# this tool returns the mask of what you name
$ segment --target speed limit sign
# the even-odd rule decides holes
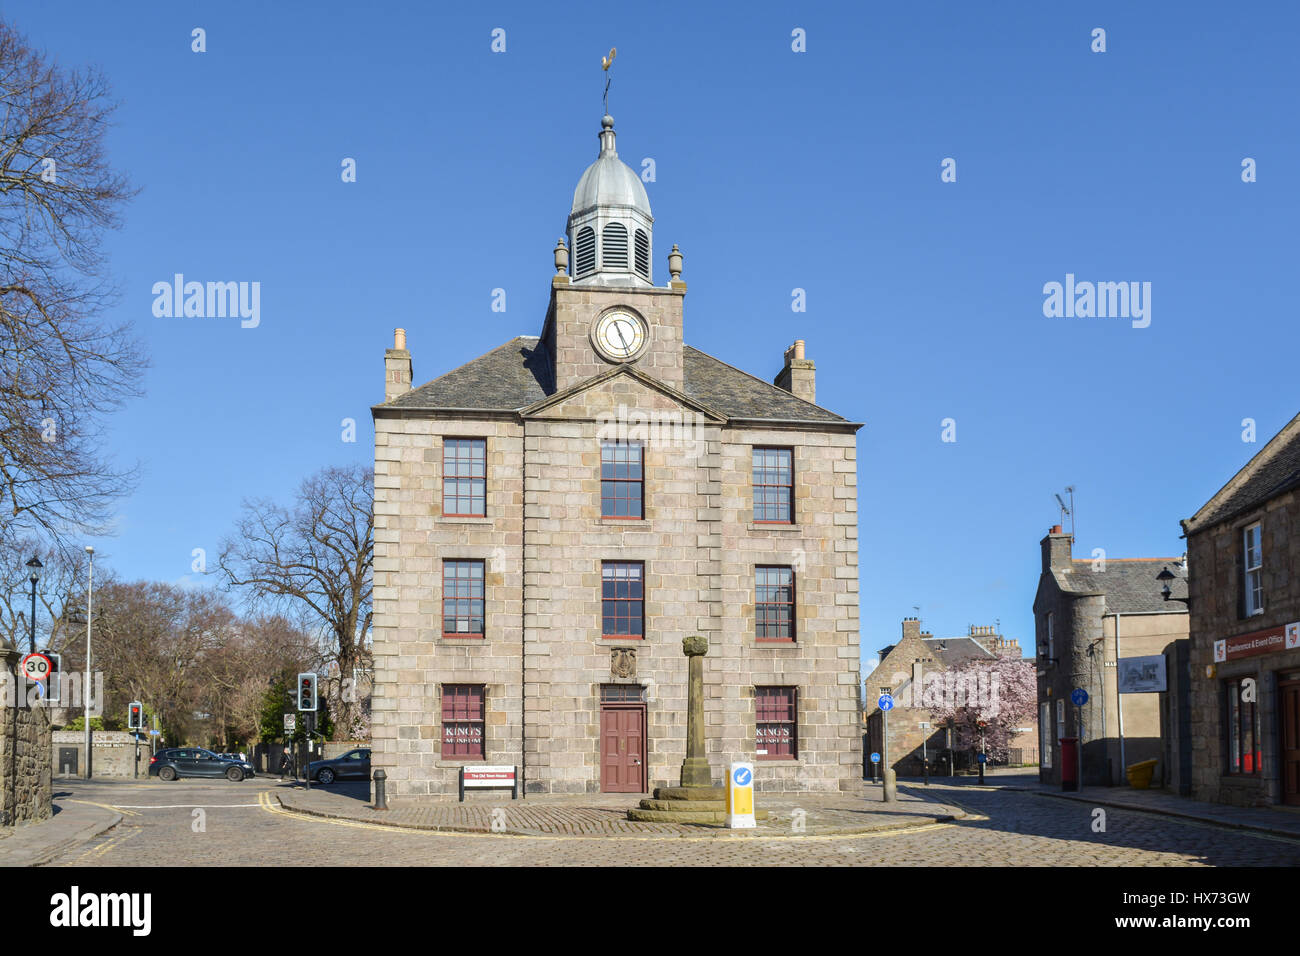
[[[21,671],[30,681],[43,682],[49,677],[52,667],[50,659],[41,653],[30,653],[21,660]]]

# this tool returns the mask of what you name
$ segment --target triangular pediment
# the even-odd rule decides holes
[[[521,410],[520,415],[525,418],[568,418],[578,420],[593,420],[603,415],[617,412],[620,407],[648,414],[690,412],[713,423],[722,424],[726,422],[726,416],[633,366],[619,365],[553,394]]]

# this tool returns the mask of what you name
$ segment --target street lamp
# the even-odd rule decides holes
[[[1162,583],[1161,594],[1166,602],[1171,600],[1180,602],[1190,606],[1190,598],[1181,598],[1172,596],[1171,582],[1177,580],[1177,576],[1172,573],[1166,565],[1157,576],[1156,580]]]
[[[30,626],[30,651],[35,654],[36,648],[35,624],[36,620],[36,588],[41,575],[43,565],[39,558],[35,556],[25,564],[30,569],[31,595],[31,604],[32,608]]]
[[[92,667],[91,642],[93,585],[93,562],[94,546],[86,546],[85,550],[88,555],[87,627],[85,672],[83,676],[84,710],[84,736],[86,756],[86,768],[85,779],[90,780],[92,776],[93,762],[91,720],[91,671]]]

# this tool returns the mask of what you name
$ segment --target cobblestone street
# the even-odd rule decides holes
[[[352,820],[302,816],[284,810],[276,796],[291,789],[267,778],[240,783],[188,781],[175,785],[60,781],[61,800],[116,809],[122,822],[90,842],[59,855],[50,866],[280,865],[635,865],[1074,866],[1165,866],[1294,865],[1300,862],[1300,840],[1237,831],[1125,809],[1105,809],[1105,832],[1093,832],[1095,807],[1018,790],[937,783],[928,788],[929,813],[960,806],[966,815],[954,821],[867,833],[839,832],[813,821],[834,819],[809,798],[808,833],[733,836],[690,827],[607,833],[601,836],[478,834],[400,828]],[[586,811],[596,820],[615,811],[596,797]],[[838,812],[850,812],[853,796],[828,798]],[[860,809],[874,811],[873,791],[865,787]],[[910,787],[901,795],[911,801],[920,788]],[[526,812],[540,813],[540,800]]]

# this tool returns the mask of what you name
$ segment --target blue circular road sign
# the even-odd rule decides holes
[[[1076,706],[1084,706],[1088,701],[1089,697],[1086,691],[1081,688],[1076,688],[1071,694],[1071,701]]]
[[[881,694],[878,700],[878,706],[883,711],[888,711],[894,708],[894,701],[891,694]]]
[[[881,759],[881,755],[877,752],[873,752],[870,756],[871,762],[875,763],[879,763]]]
[[[745,767],[739,767],[732,776],[737,786],[748,786],[752,777],[751,771]]]

